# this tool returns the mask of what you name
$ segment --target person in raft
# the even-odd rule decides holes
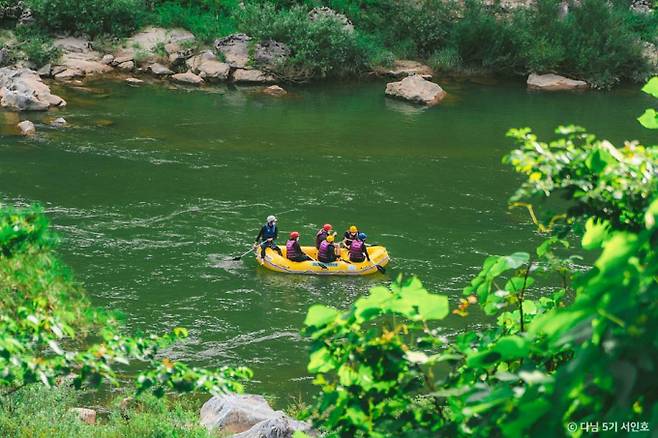
[[[254,247],[258,246],[260,241],[261,253],[261,258],[265,258],[266,248],[270,247],[280,255],[282,255],[281,249],[276,245],[275,241],[278,237],[278,233],[277,220],[275,216],[271,215],[267,217],[265,225],[261,229],[256,238],[255,242]]]
[[[357,226],[353,225],[349,227],[349,228],[344,234],[344,238],[342,242],[341,243],[342,246],[349,249],[353,241],[358,239],[358,231]]]
[[[331,224],[324,224],[322,228],[316,233],[316,249],[319,249],[321,244],[327,237],[327,236],[331,234],[332,226]]]
[[[350,261],[355,262],[364,262],[366,259],[370,261],[369,255],[367,249],[366,242],[367,236],[365,233],[359,232],[356,240],[353,240],[349,248],[349,257]]]
[[[326,238],[320,245],[318,252],[318,261],[325,263],[330,263],[336,261],[337,257],[336,252],[336,247],[334,244],[335,236],[330,234]]]
[[[290,233],[290,238],[286,244],[286,256],[289,260],[297,262],[304,262],[302,261],[312,260],[309,256],[304,253],[299,243],[300,232],[294,231]]]

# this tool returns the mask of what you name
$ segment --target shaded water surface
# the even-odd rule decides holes
[[[538,240],[523,213],[506,210],[506,200],[519,181],[500,161],[511,145],[504,135],[509,127],[531,126],[546,137],[557,124],[578,123],[613,141],[646,136],[634,119],[651,101],[633,88],[604,93],[529,93],[519,84],[480,85],[464,83],[445,83],[449,96],[440,107],[427,110],[383,98],[384,83],[334,84],[291,89],[287,98],[266,97],[247,89],[206,92],[100,82],[75,89],[59,89],[70,105],[58,113],[24,115],[37,123],[38,137],[31,141],[11,134],[19,115],[5,113],[0,144],[0,193],[6,203],[42,202],[63,239],[61,254],[84,282],[95,304],[124,310],[131,328],[157,332],[179,326],[189,327],[192,336],[174,349],[174,356],[203,365],[244,364],[254,368],[257,381],[251,389],[283,396],[306,392],[311,385],[305,372],[306,346],[299,332],[307,308],[315,302],[344,307],[373,285],[388,281],[392,275],[363,278],[327,278],[287,276],[261,270],[250,256],[242,262],[225,261],[249,248],[265,215],[278,214],[282,233],[298,230],[309,244],[316,229],[328,221],[340,231],[354,223],[388,248],[393,259],[390,271],[418,274],[430,290],[449,294],[453,305],[487,254],[531,250]],[[452,316],[445,323],[446,334],[463,329],[468,322]],[[47,126],[49,119],[64,116],[70,125],[58,131]],[[473,315],[468,324],[485,323],[481,316]]]

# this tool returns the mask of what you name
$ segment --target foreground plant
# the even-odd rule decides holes
[[[527,178],[512,199],[514,205],[526,205],[545,240],[534,253],[520,252],[486,258],[482,269],[464,290],[464,297],[452,313],[466,318],[475,307],[496,320],[492,327],[476,331],[468,330],[450,339],[440,336],[440,322],[449,314],[447,297],[428,293],[417,279],[398,279],[390,288],[378,287],[343,311],[325,306],[312,306],[307,315],[304,333],[312,339],[309,368],[322,392],[311,413],[317,426],[325,428],[331,436],[507,436],[580,436],[587,432],[582,425],[603,423],[621,433],[625,424],[634,423],[637,431],[648,431],[658,423],[658,337],[658,149],[629,142],[620,149],[575,127],[558,128],[559,139],[549,143],[539,141],[527,128],[509,132],[519,145],[505,160]],[[572,243],[579,240],[584,251],[597,252],[593,265],[587,269],[577,268],[582,251],[571,251]],[[537,218],[535,208],[548,212]]]
[[[55,385],[61,378],[70,379],[76,387],[97,386],[104,380],[117,385],[117,369],[134,361],[144,362],[148,367],[137,377],[136,388],[139,393],[150,389],[157,395],[163,395],[167,391],[185,392],[199,390],[215,393],[242,390],[242,381],[251,377],[251,371],[246,368],[225,367],[214,370],[207,370],[172,361],[165,357],[166,349],[174,342],[187,336],[186,329],[176,328],[166,335],[125,335],[118,313],[91,307],[80,285],[74,281],[69,270],[54,254],[58,239],[50,229],[47,220],[40,207],[20,208],[1,207],[0,212],[0,386],[5,388],[5,396],[30,383],[39,382],[48,386]]]

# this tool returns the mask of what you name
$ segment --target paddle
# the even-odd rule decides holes
[[[239,256],[234,257],[230,260],[237,261],[238,261],[243,257],[255,250],[256,246],[253,246],[252,248],[243,254]]]
[[[373,264],[377,269],[380,273],[385,274],[386,272],[385,268],[371,261]]]
[[[329,268],[326,265],[321,262],[320,262],[307,254],[306,254],[311,260],[317,263],[323,270],[327,270]]]

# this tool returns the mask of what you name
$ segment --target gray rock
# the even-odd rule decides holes
[[[124,71],[131,71],[134,69],[135,65],[136,64],[132,61],[127,61],[117,65],[117,68]]]
[[[196,85],[201,85],[204,81],[201,77],[196,75],[190,71],[176,74],[169,76],[175,81],[181,83]]]
[[[105,54],[101,59],[101,63],[108,65],[113,63],[114,59],[115,59],[113,55],[109,54]]]
[[[588,88],[588,84],[584,81],[571,79],[566,77],[554,74],[548,74],[540,75],[533,73],[528,76],[527,83],[528,88],[549,91],[554,91],[578,89]]]
[[[190,32],[184,29],[175,28],[173,29],[166,29],[157,27],[149,26],[126,40],[126,47],[133,48],[138,48],[147,52],[153,52],[156,47],[160,44],[166,45],[172,43],[180,43],[184,41],[194,41],[195,39],[194,35]]]
[[[428,106],[432,106],[438,104],[446,96],[446,92],[437,84],[429,81],[423,78],[419,75],[413,75],[405,78],[398,82],[387,83],[386,87],[385,94],[389,96]]]
[[[254,49],[253,60],[259,66],[270,68],[274,68],[284,62],[290,56],[290,49],[285,44],[272,40],[267,40],[256,45]]]
[[[50,63],[48,63],[43,66],[37,70],[37,74],[41,77],[50,77],[51,73],[52,67]]]
[[[127,78],[126,77],[125,81],[130,84],[142,84],[145,82],[142,80],[137,78],[131,77]]]
[[[252,69],[236,69],[233,73],[232,80],[237,83],[271,83],[276,81],[276,78],[271,75],[260,70]]]
[[[431,67],[416,61],[408,60],[395,60],[391,67],[379,67],[374,70],[375,74],[397,78],[402,78],[416,74],[420,75],[425,79],[431,79],[433,72]]]
[[[83,38],[79,38],[69,36],[57,38],[53,40],[53,46],[58,48],[65,52],[76,53],[86,53],[91,51],[91,44],[89,40]]]
[[[74,414],[82,421],[87,424],[92,425],[96,424],[96,411],[92,409],[84,408],[70,408],[69,411]]]
[[[28,69],[5,68],[0,68],[0,105],[11,110],[19,111],[32,110],[44,111],[53,106],[65,106],[66,102],[58,96],[51,94],[50,88],[44,83],[36,72]]]
[[[31,136],[35,135],[36,131],[36,129],[34,125],[31,121],[27,120],[20,122],[17,126],[21,132],[22,135],[27,136]]]
[[[349,32],[354,32],[354,27],[351,21],[343,14],[337,12],[330,8],[324,6],[314,8],[310,11],[308,15],[310,20],[313,21],[321,19],[328,19],[336,21],[342,25],[344,31]]]
[[[67,122],[64,118],[60,117],[55,119],[51,122],[51,126],[56,127],[62,127],[66,125],[67,123]]]
[[[249,44],[252,39],[248,35],[241,33],[233,34],[223,38],[215,40],[214,45],[215,49],[222,54],[226,62],[233,68],[245,68],[249,62]]]
[[[282,412],[273,410],[262,396],[252,395],[225,394],[221,396],[215,396],[210,399],[202,406],[200,414],[200,423],[209,430],[217,430],[223,434],[235,434],[234,438],[289,438],[297,430],[303,431],[312,436],[316,435],[308,423],[295,420],[289,417]]]
[[[281,87],[277,85],[273,85],[268,87],[267,87],[262,90],[263,93],[268,95],[277,97],[282,96],[287,94],[287,91]]]
[[[174,72],[165,66],[161,64],[157,63],[154,63],[149,66],[149,70],[154,74],[159,76],[170,75],[174,73]]]
[[[59,73],[55,75],[54,76],[55,79],[60,80],[69,80],[82,77],[84,76],[84,73],[79,70],[75,69],[66,68],[66,69]]]
[[[228,78],[230,71],[230,65],[219,61],[211,51],[205,51],[188,59],[186,63],[190,70],[205,80],[225,80]]]
[[[134,54],[132,53],[119,53],[121,54],[117,54],[117,55],[111,63],[113,65],[117,65],[122,64],[126,62],[133,61],[134,59]]]
[[[259,422],[246,431],[233,435],[233,438],[291,438],[296,431],[300,431],[305,433],[310,436],[317,436],[308,423],[295,420],[287,416],[281,412],[278,412],[275,417]]]

